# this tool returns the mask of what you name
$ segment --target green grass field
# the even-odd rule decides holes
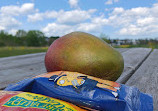
[[[49,47],[25,47],[21,46],[23,47],[0,47],[0,57],[6,57],[19,55],[30,54],[35,53],[46,52],[48,48]],[[156,49],[158,49],[158,44],[148,44],[144,45],[126,45],[114,46],[112,47],[119,48],[127,48],[142,47]]]
[[[114,46],[112,47],[119,48],[131,48],[140,47],[147,48],[158,49],[158,44],[148,44],[144,45],[126,45]]]
[[[35,53],[46,52],[48,48],[49,47],[0,47],[0,57],[6,57],[19,55],[30,54]]]

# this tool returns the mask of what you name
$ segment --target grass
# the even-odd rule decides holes
[[[0,57],[6,57],[19,55],[30,54],[35,53],[46,52],[48,48],[49,47],[0,47]]]
[[[144,45],[126,45],[114,46],[116,48],[131,48],[140,47],[147,48],[158,49],[158,44],[146,44]]]
[[[22,47],[0,47],[0,57],[6,57],[19,55],[30,54],[35,53],[46,52],[48,48],[49,47],[26,47],[20,46]],[[119,48],[127,48],[142,47],[147,48],[158,49],[158,44],[150,43],[143,45],[126,45],[114,46],[112,47]]]

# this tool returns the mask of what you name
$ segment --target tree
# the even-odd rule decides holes
[[[111,40],[110,39],[106,34],[102,33],[101,32],[100,37],[101,39],[108,43],[111,43]]]
[[[47,42],[44,35],[41,31],[35,30],[30,30],[27,34],[26,36],[27,46],[44,46],[48,43]]]
[[[18,37],[26,37],[27,33],[27,32],[23,30],[19,30],[17,31],[15,36]]]
[[[13,35],[9,35],[8,33],[4,31],[0,31],[0,40],[1,46],[10,46],[14,45],[14,39]]]
[[[52,36],[48,38],[48,45],[51,45],[55,40],[59,38],[59,36]]]
[[[6,45],[4,41],[6,35],[4,31],[0,31],[0,47],[3,46],[5,46]]]
[[[0,40],[4,40],[8,34],[9,33],[4,32],[6,31],[1,30],[0,33]]]

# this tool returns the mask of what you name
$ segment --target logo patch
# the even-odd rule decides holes
[[[27,93],[23,92],[25,93],[21,93],[15,96],[14,96],[8,100],[4,105],[3,103],[3,106],[10,107],[15,107],[30,108],[34,108],[45,109],[51,111],[77,111],[77,110],[73,108],[73,107],[68,104],[67,104],[64,102],[53,98],[49,98],[49,97],[37,94],[30,93],[26,92]]]

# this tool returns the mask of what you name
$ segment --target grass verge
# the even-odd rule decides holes
[[[36,53],[45,52],[47,51],[48,47],[0,47],[0,57],[6,57],[19,55],[30,54]]]
[[[158,44],[147,44],[143,45],[125,45],[115,46],[112,47],[116,48],[135,48],[140,47],[147,48],[158,49]]]

